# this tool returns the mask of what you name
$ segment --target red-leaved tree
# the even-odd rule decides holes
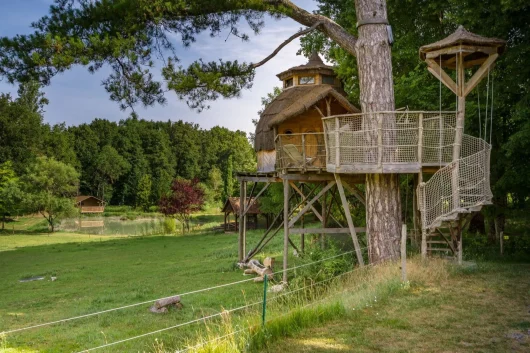
[[[172,183],[170,193],[167,195],[162,197],[159,203],[160,212],[167,216],[173,216],[182,223],[184,232],[185,228],[190,231],[189,221],[192,213],[200,210],[204,203],[204,192],[199,185],[198,179],[189,180],[181,179],[175,179]]]

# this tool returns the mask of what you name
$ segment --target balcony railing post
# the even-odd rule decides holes
[[[335,150],[336,148],[335,155],[335,169],[339,168],[340,164],[340,120],[337,116],[335,119]]]
[[[307,162],[306,156],[305,139],[305,134],[302,134],[302,148],[303,166],[302,166],[305,170]]]
[[[419,113],[418,130],[418,161],[420,165],[420,171],[421,169],[422,162],[423,156],[423,140],[424,136],[423,135],[423,113]]]

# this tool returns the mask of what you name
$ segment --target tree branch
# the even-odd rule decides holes
[[[322,22],[318,29],[339,45],[350,54],[355,56],[356,52],[355,45],[358,39],[334,21],[325,16],[311,13],[297,6],[289,0],[264,0],[264,2],[276,8],[286,16],[303,25],[310,27],[319,22]]]
[[[268,56],[264,59],[257,63],[251,65],[252,68],[256,68],[261,66],[263,65],[271,59],[278,54],[279,51],[293,40],[314,30],[320,25],[323,23],[321,22],[317,22],[310,27],[304,30],[298,32],[293,35],[286,40],[281,44]]]

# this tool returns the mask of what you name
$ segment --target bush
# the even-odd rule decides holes
[[[175,219],[167,217],[165,218],[164,219],[163,224],[164,234],[172,234],[176,233],[176,223]]]

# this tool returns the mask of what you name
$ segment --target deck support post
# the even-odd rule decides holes
[[[238,248],[239,261],[242,261],[245,256],[246,249],[246,223],[247,217],[245,211],[246,196],[246,192],[247,182],[242,180],[240,183],[240,209],[239,211],[240,215],[239,220],[240,218],[239,231],[239,250]]]
[[[327,208],[326,197],[327,192],[325,192],[322,196],[321,206],[322,208],[322,228],[326,229],[327,213]],[[325,248],[325,234],[321,232],[319,239],[320,246],[322,250]],[[324,185],[325,187],[325,182]]]
[[[300,241],[301,241],[301,249],[302,254],[305,253],[305,233],[303,233],[302,232]],[[305,217],[306,216],[302,215],[301,220],[301,228],[305,228]],[[304,184],[302,183],[300,183],[300,190],[302,193],[303,195]]]
[[[283,283],[287,283],[288,276],[287,272],[288,264],[289,238],[289,196],[290,188],[288,180],[284,180],[283,183],[284,211],[283,209],[284,238],[283,261]]]
[[[364,266],[364,262],[361,251],[357,236],[351,215],[348,202],[347,201],[344,190],[341,178],[339,174],[334,174],[335,176],[337,187],[338,188],[344,211],[354,246],[358,262],[360,266]]]

